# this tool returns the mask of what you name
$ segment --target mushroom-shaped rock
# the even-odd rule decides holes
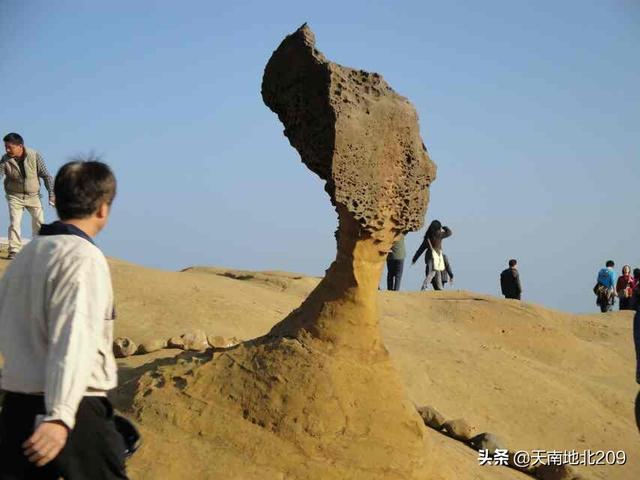
[[[322,281],[298,310],[274,327],[271,334],[302,338],[306,335],[335,344],[345,343],[350,349],[359,348],[375,354],[382,349],[375,306],[378,283],[384,260],[398,234],[422,228],[431,182],[435,179],[436,167],[429,157],[420,135],[416,110],[408,100],[394,91],[380,75],[332,63],[316,48],[314,33],[304,24],[300,29],[285,38],[273,54],[265,69],[262,85],[262,96],[266,105],[276,113],[285,127],[284,132],[293,147],[297,149],[305,165],[325,181],[325,188],[338,214],[337,257]]]
[[[113,345],[113,353],[116,358],[123,358],[128,357],[136,353],[137,347],[136,343],[131,339],[127,337],[119,337],[114,340]]]
[[[135,407],[148,426],[167,423],[161,413],[170,405],[172,410],[198,411],[185,428],[209,442],[220,442],[221,448],[246,451],[243,445],[223,440],[230,430],[247,432],[259,439],[260,449],[252,449],[252,464],[266,463],[285,452],[294,459],[287,473],[291,478],[326,479],[328,471],[310,470],[309,465],[329,465],[332,478],[366,478],[370,480],[414,480],[431,478],[429,462],[430,445],[424,424],[409,398],[384,345],[379,327],[377,288],[386,257],[396,237],[422,226],[435,169],[420,138],[417,112],[408,100],[395,92],[380,75],[331,63],[316,47],[314,34],[305,24],[282,41],[266,65],[262,83],[262,98],[284,125],[284,133],[300,155],[304,164],[322,179],[338,217],[336,257],[326,274],[306,300],[262,337],[219,352],[196,366],[165,365],[141,378]],[[189,381],[181,391],[156,386],[158,377],[171,378],[189,374]],[[151,454],[141,460],[152,466]]]
[[[312,31],[305,25],[284,40],[274,53],[265,69],[262,86],[262,95],[265,102],[278,116],[285,127],[285,134],[293,147],[297,149],[303,162],[326,182],[326,189],[334,205],[339,205],[346,209],[361,228],[375,238],[386,239],[385,233],[390,229],[400,232],[416,230],[422,226],[428,198],[428,187],[435,177],[436,171],[435,164],[430,160],[420,135],[416,110],[408,100],[395,92],[379,74],[342,66],[329,61],[315,47],[315,37]]]

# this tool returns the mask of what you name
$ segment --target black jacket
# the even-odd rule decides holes
[[[500,281],[502,293],[506,298],[520,298],[522,291],[518,270],[510,267],[501,272]]]
[[[415,263],[420,256],[429,248],[429,244],[438,251],[442,249],[442,240],[451,236],[452,232],[450,228],[444,225],[441,230],[437,231],[430,237],[425,236],[422,243],[414,255],[412,259],[412,263]],[[425,255],[425,262],[429,262],[430,255]]]

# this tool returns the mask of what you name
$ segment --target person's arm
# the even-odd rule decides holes
[[[6,174],[6,164],[8,160],[8,157],[5,155],[3,155],[0,160],[0,179],[2,179]]]
[[[453,282],[454,275],[447,255],[443,255],[444,260],[445,264],[445,269],[449,277],[451,282]]]
[[[452,236],[452,230],[448,227],[443,225],[442,230],[440,235],[442,239]]]
[[[520,295],[522,293],[522,289],[520,280],[519,273],[518,271],[514,269],[513,273],[515,286],[518,294]]]
[[[412,264],[415,264],[422,254],[426,249],[428,244],[426,237],[414,255],[412,259]]]
[[[37,173],[38,177],[42,178],[44,184],[49,196],[49,203],[53,206],[55,203],[55,199],[53,185],[53,179],[48,170],[40,153],[37,153],[36,158],[37,169]]]

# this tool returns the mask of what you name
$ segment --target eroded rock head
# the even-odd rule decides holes
[[[406,98],[397,94],[379,74],[345,67],[329,61],[315,47],[315,36],[306,24],[282,41],[266,66],[262,86],[262,94],[265,104],[276,113],[285,127],[285,134],[306,165],[324,180],[333,204],[340,204],[347,208],[361,226],[375,238],[378,231],[387,230],[406,232],[421,229],[428,200],[428,187],[435,178],[436,167],[429,157],[420,135],[416,110]]]

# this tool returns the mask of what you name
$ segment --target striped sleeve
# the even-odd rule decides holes
[[[6,174],[6,168],[5,168],[8,158],[8,156],[7,155],[3,155],[0,160],[0,179],[2,179]]]
[[[37,167],[37,171],[38,177],[42,178],[50,198],[54,197],[53,183],[53,179],[49,173],[41,155],[38,152],[36,156]]]

